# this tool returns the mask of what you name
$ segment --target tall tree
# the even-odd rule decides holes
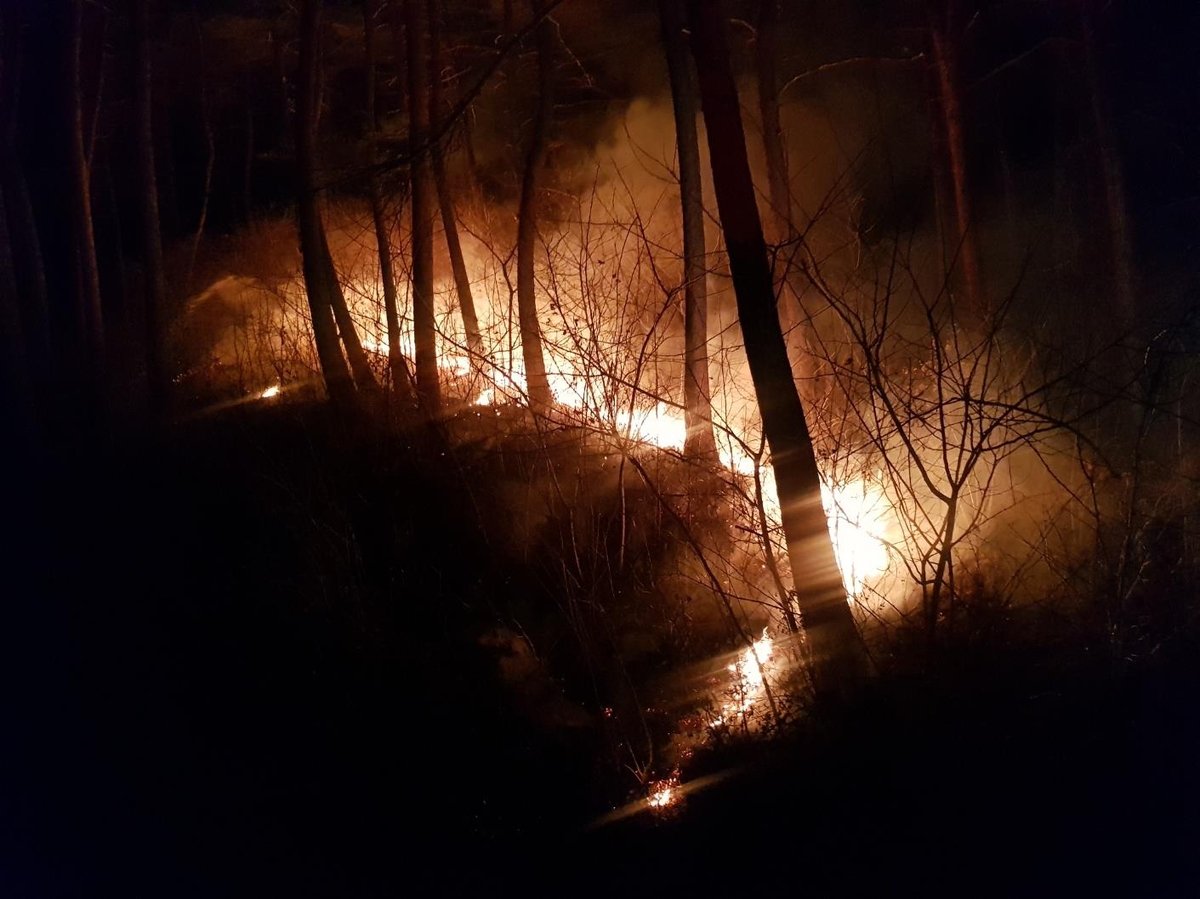
[[[659,11],[675,121],[683,228],[685,358],[684,362],[685,452],[689,457],[702,457],[715,453],[707,345],[707,272],[702,189],[694,78],[685,35],[686,16],[681,0],[659,0]]]
[[[331,290],[339,289],[336,280],[330,285],[331,264],[319,208],[319,196],[315,173],[316,107],[318,103],[318,46],[322,0],[304,0],[301,10],[296,128],[297,157],[299,182],[298,215],[304,278],[318,356],[329,396],[335,404],[347,409],[354,404],[355,385],[340,347],[332,311]]]
[[[719,0],[689,0],[692,42],[707,133],[714,186],[729,259],[747,357],[774,468],[786,542],[804,628],[810,647],[814,683],[819,695],[838,698],[851,688],[865,672],[865,657],[842,582],[821,499],[821,481],[805,413],[794,383],[774,300],[773,280],[750,172],[736,86],[732,74]]]
[[[167,383],[167,376],[162,358],[163,341],[161,324],[165,305],[165,287],[153,134],[152,62],[149,35],[149,0],[133,0],[132,16],[135,64],[135,104],[137,128],[136,159],[138,173],[144,281],[144,334],[148,384],[152,414],[161,410]]]
[[[313,260],[320,267],[325,297],[330,307],[343,345],[355,386],[362,391],[373,393],[378,389],[368,358],[362,346],[344,296],[328,246],[326,234],[319,210],[320,188],[316,179],[316,141],[319,125],[323,80],[321,58],[321,46],[318,9],[318,26],[313,35],[312,58],[302,62],[301,80],[308,95],[309,103],[305,110],[308,117],[304,135],[309,142],[302,165],[306,193],[311,194],[319,239],[319,250]],[[311,74],[303,68],[305,61],[313,70]]]
[[[553,398],[546,373],[537,307],[534,261],[537,235],[536,202],[539,172],[544,164],[554,104],[554,23],[544,16],[537,24],[535,31],[537,81],[535,115],[522,178],[518,215],[517,256],[517,296],[519,325],[529,401],[533,409],[546,409],[552,404]],[[543,12],[543,0],[531,0],[533,15],[540,16]]]
[[[469,350],[478,355],[482,352],[482,342],[469,275],[467,271],[459,237],[452,192],[446,172],[443,150],[440,141],[434,141],[430,149],[432,166],[446,242]],[[431,125],[433,134],[439,133],[438,120],[441,113],[441,96],[442,74],[440,39],[441,7],[439,0],[429,0],[428,8],[430,27],[430,86]]]
[[[433,282],[433,242],[434,210],[429,173],[430,106],[429,89],[429,28],[427,0],[403,0],[403,26],[406,38],[409,103],[409,136],[412,159],[410,166],[410,187],[412,234],[412,296],[417,392],[420,403],[431,414],[439,411],[441,405]],[[393,15],[393,29],[399,30],[398,16]],[[394,11],[399,0],[392,0]]]
[[[368,191],[377,246],[384,300],[387,331],[389,370],[392,390],[403,403],[411,399],[410,375],[401,350],[401,337],[395,275],[392,258],[390,242],[378,180],[375,173],[380,132],[376,95],[376,63],[375,22],[379,8],[378,0],[363,0],[365,56],[366,110],[371,160],[369,168]]]
[[[953,232],[955,244],[950,255],[958,261],[961,270],[967,303],[972,313],[982,312],[987,301],[980,266],[980,254],[977,230],[974,226],[969,188],[969,169],[967,157],[963,116],[960,65],[962,19],[959,0],[930,0],[928,7],[929,58],[933,73],[934,104],[940,121],[936,133],[941,137],[939,150],[944,158],[944,170],[950,181],[949,199],[953,209]]]
[[[92,208],[90,177],[85,140],[84,110],[81,65],[84,25],[83,0],[71,0],[67,25],[67,54],[68,128],[70,179],[69,194],[74,231],[79,290],[76,311],[76,317],[87,354],[86,367],[90,369],[97,389],[103,380],[105,337]]]

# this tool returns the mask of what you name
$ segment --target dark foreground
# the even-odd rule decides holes
[[[1048,895],[1187,896],[1200,894],[1200,656],[1194,633],[1184,633],[1135,670],[1077,661],[1079,648],[1027,647],[944,665],[935,676],[880,681],[858,707],[775,744],[707,763],[729,772],[666,819],[640,813],[599,829],[588,827],[613,804],[613,773],[604,769],[587,734],[558,735],[528,726],[496,684],[494,660],[469,635],[481,607],[527,588],[518,572],[496,570],[453,484],[391,462],[365,477],[330,464],[330,448],[281,411],[268,427],[243,414],[191,428],[135,452],[52,454],[11,469],[4,644],[5,759],[0,791],[0,896],[381,896],[440,893],[475,895],[755,895],[782,887],[793,895]],[[308,485],[271,473],[278,467],[313,471]]]

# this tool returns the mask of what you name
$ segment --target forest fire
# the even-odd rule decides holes
[[[709,722],[710,729],[729,725],[738,720],[744,721],[750,717],[759,703],[767,697],[770,688],[768,678],[777,673],[778,665],[772,661],[774,653],[773,641],[765,629],[762,636],[741,652],[733,663],[726,667],[732,676],[730,682],[723,690],[723,695],[731,697],[720,705],[719,713]]]

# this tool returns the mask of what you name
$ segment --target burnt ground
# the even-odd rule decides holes
[[[727,772],[668,819],[639,814],[595,830],[588,825],[614,804],[613,781],[591,732],[533,727],[497,681],[495,660],[476,638],[488,610],[531,594],[527,573],[495,564],[450,471],[440,479],[390,446],[365,467],[344,464],[334,422],[283,408],[265,415],[237,412],[182,427],[166,438],[103,451],[77,446],[10,466],[4,636],[5,755],[0,836],[0,893],[6,896],[374,896],[435,893],[660,895],[758,892],[778,886],[814,895],[947,894],[1186,896],[1200,892],[1200,640],[1185,632],[1144,665],[1119,671],[1066,640],[972,652],[921,676],[882,678],[856,708],[807,724],[786,738],[699,761],[696,773]]]

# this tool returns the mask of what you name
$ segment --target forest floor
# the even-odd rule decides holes
[[[707,759],[715,781],[666,817],[643,812],[602,827],[591,826],[610,805],[593,734],[531,727],[497,679],[495,659],[477,640],[480,610],[530,588],[521,572],[497,568],[450,473],[440,480],[396,454],[366,471],[344,464],[335,425],[317,410],[233,410],[120,450],[53,453],[12,470],[6,636],[6,770],[0,843],[0,894],[7,896],[375,896],[417,894],[643,895],[756,893],[779,888],[816,895],[951,894],[1186,896],[1200,889],[1200,641],[1186,634],[1148,665],[1115,673],[1109,664],[1054,664],[1059,647],[1026,648],[875,683],[858,706],[783,736]]]

